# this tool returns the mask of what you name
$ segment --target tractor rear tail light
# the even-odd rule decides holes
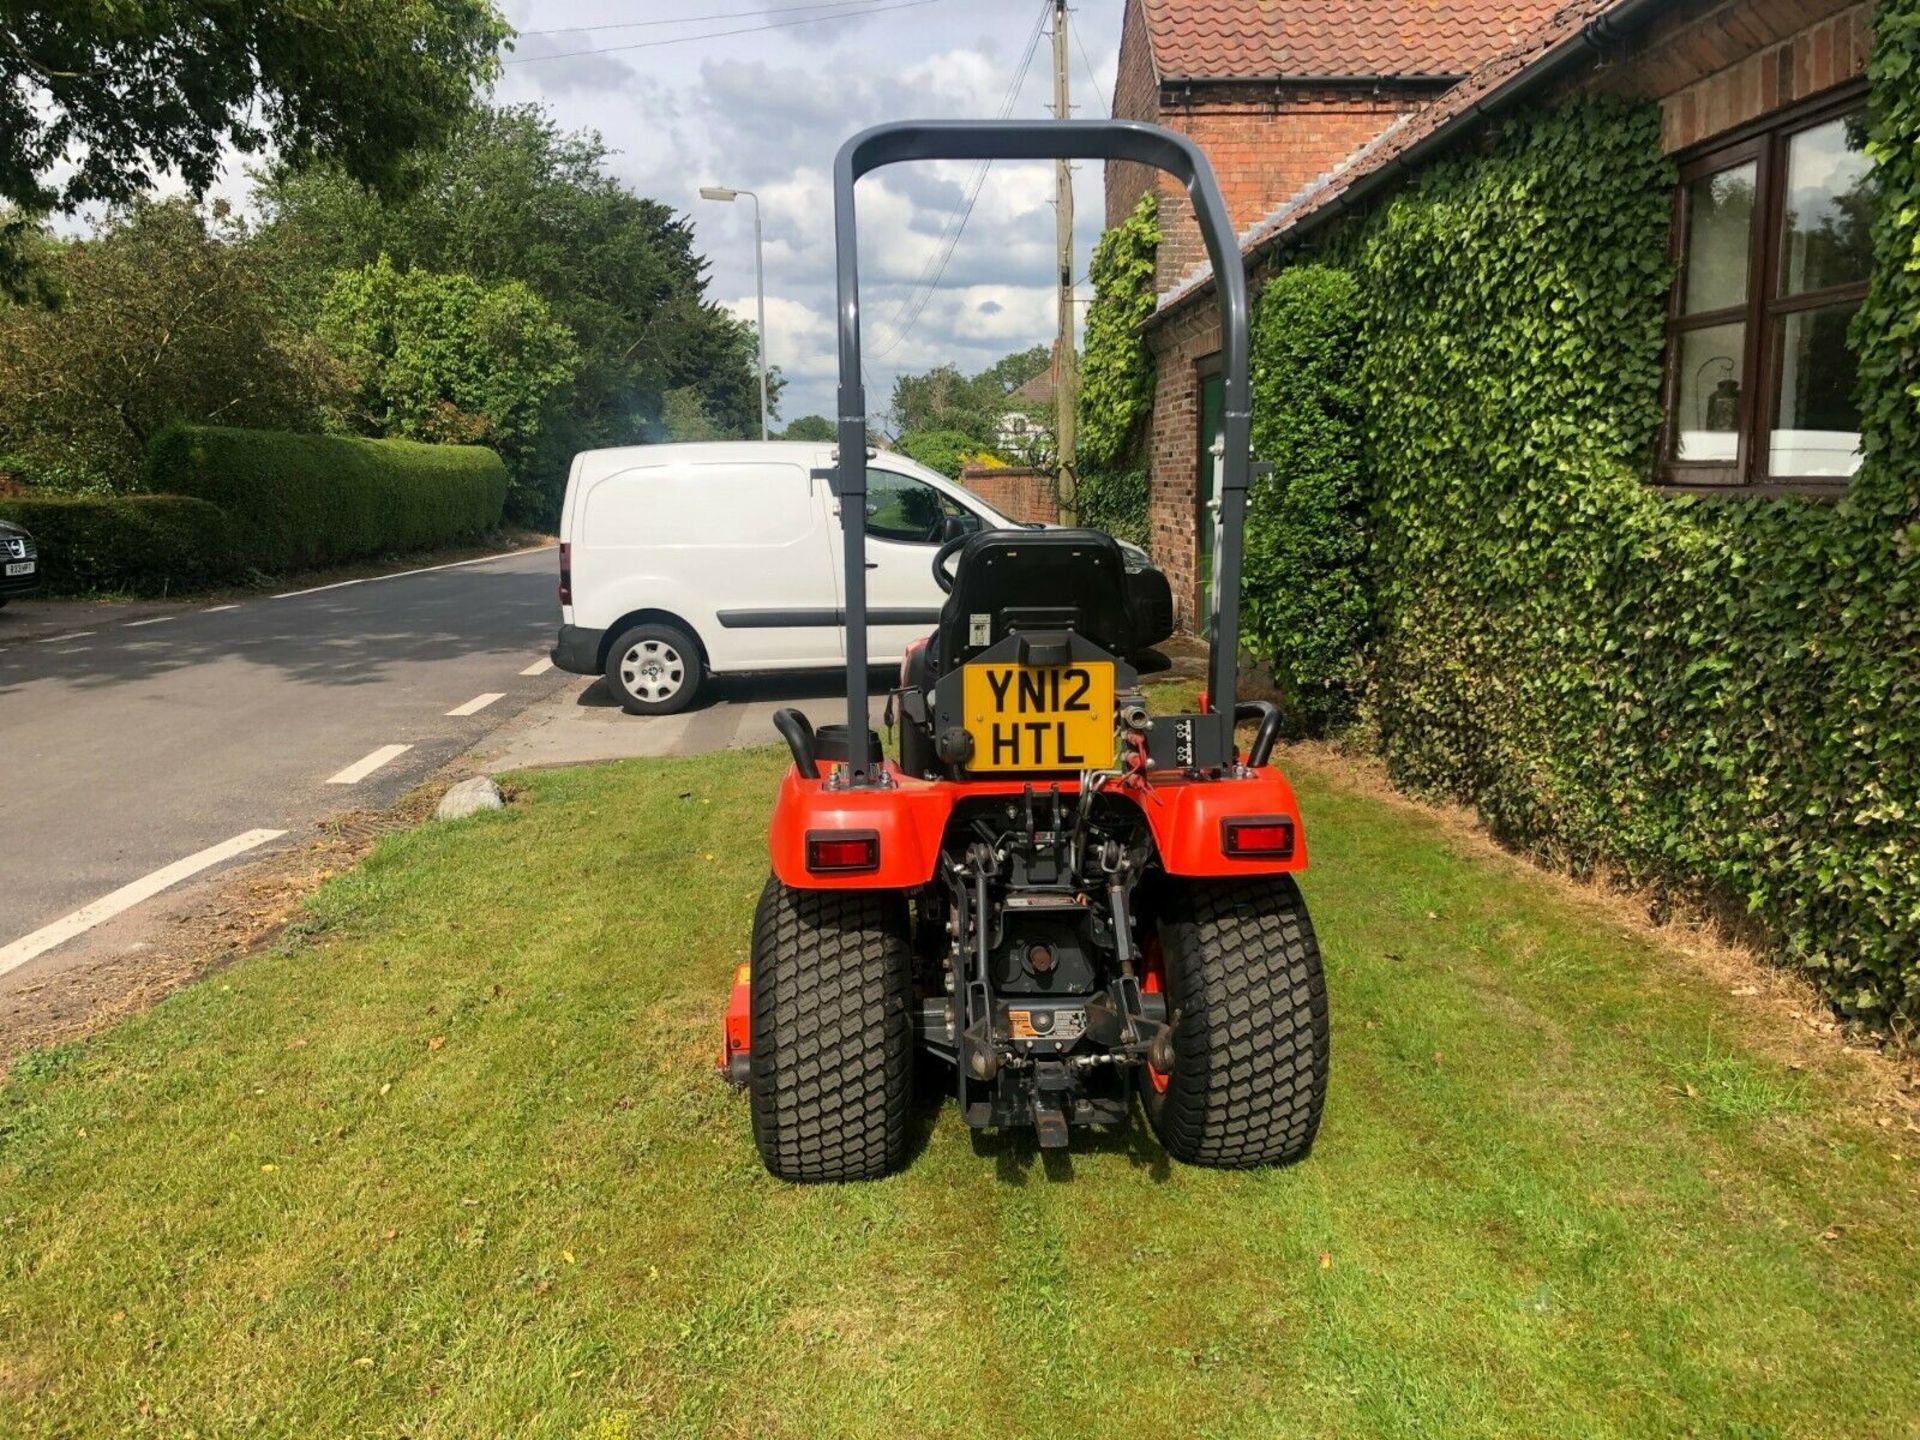
[[[809,831],[806,837],[806,865],[809,872],[825,874],[845,874],[873,871],[879,868],[879,836],[875,831]]]
[[[559,601],[563,606],[572,604],[571,583],[571,546],[569,542],[562,542],[559,546],[559,565],[560,569],[559,588]]]
[[[1291,857],[1295,848],[1294,822],[1290,816],[1232,818],[1222,821],[1222,850],[1225,855],[1238,858],[1283,859]]]

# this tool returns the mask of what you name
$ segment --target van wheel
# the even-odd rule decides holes
[[[605,677],[624,710],[631,715],[656,715],[676,713],[690,706],[703,686],[702,654],[692,637],[678,627],[667,623],[650,622],[636,625],[621,633],[608,648]]]

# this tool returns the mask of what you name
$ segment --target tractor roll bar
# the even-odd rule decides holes
[[[1182,182],[1191,198],[1216,282],[1223,347],[1224,455],[1211,603],[1212,636],[1209,660],[1209,706],[1217,713],[1234,715],[1242,536],[1250,475],[1249,322],[1247,288],[1228,211],[1208,163],[1199,148],[1184,135],[1147,123],[1114,120],[912,121],[875,126],[849,139],[837,153],[834,174],[839,344],[837,495],[842,513],[849,753],[846,782],[857,787],[877,783],[882,771],[868,744],[868,662],[864,541],[867,436],[861,362],[855,186],[860,177],[885,165],[918,160],[1083,159],[1130,160],[1166,171]]]

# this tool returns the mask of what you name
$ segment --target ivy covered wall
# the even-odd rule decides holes
[[[1078,522],[1141,543],[1147,540],[1149,487],[1141,446],[1153,399],[1155,375],[1152,355],[1140,328],[1155,310],[1155,264],[1161,238],[1156,194],[1150,190],[1140,198],[1128,218],[1104,233],[1089,264],[1095,298],[1088,311],[1076,413],[1078,487],[1075,498]]]
[[[1920,185],[1920,0],[1886,0],[1873,62],[1872,149],[1881,181],[1876,280],[1853,337],[1861,356],[1867,463],[1844,500],[1696,500],[1662,493],[1649,485],[1656,436],[1673,169],[1661,152],[1654,109],[1595,99],[1511,122],[1488,148],[1431,167],[1323,256],[1348,269],[1358,318],[1353,376],[1374,590],[1368,699],[1382,750],[1399,783],[1471,802],[1505,838],[1576,869],[1605,862],[1654,887],[1739,896],[1842,1011],[1873,1023],[1920,1019]],[[1256,422],[1269,436],[1320,398],[1257,383]],[[1260,324],[1281,323],[1282,308],[1262,305]]]

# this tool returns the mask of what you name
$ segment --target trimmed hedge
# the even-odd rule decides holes
[[[194,496],[220,506],[231,515],[240,552],[250,569],[273,572],[338,563],[393,551],[425,548],[471,538],[500,525],[509,476],[499,456],[487,448],[176,424],[155,438],[148,452],[145,475],[148,490]]]
[[[1287,719],[1294,733],[1321,733],[1352,718],[1362,697],[1365,670],[1363,649],[1371,615],[1365,499],[1361,483],[1359,406],[1352,373],[1359,326],[1353,278],[1343,270],[1311,263],[1282,271],[1263,288],[1255,314],[1252,359],[1253,441],[1255,458],[1273,464],[1272,476],[1257,480],[1249,497],[1243,588],[1244,644],[1270,666],[1281,687]]]
[[[25,527],[37,541],[44,593],[79,594],[106,591],[158,596],[205,587],[236,578],[242,572],[232,521],[225,511],[205,500],[176,495],[70,496],[0,499],[0,517]]]

